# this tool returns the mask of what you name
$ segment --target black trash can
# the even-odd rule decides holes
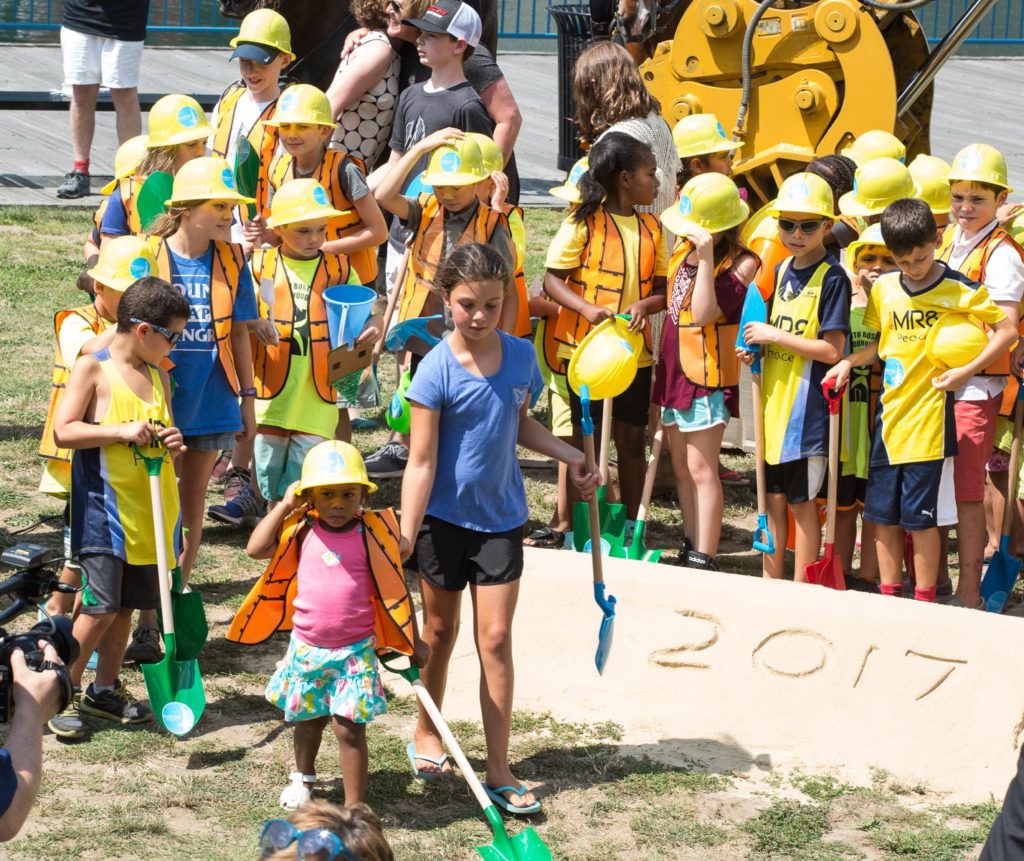
[[[559,118],[557,167],[567,172],[583,154],[579,142],[579,131],[575,120],[576,106],[573,94],[573,78],[576,61],[594,36],[589,2],[585,4],[559,5],[549,7],[549,12],[555,23],[557,31],[559,61],[558,66],[558,104]]]

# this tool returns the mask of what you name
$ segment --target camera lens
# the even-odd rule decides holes
[[[44,639],[52,643],[63,663],[68,666],[74,663],[79,657],[79,645],[72,634],[72,621],[67,617],[62,615],[52,616],[52,626],[50,620],[44,620],[38,623],[27,632],[25,636],[31,636],[34,642],[40,639]]]

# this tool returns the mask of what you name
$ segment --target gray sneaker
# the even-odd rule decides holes
[[[156,627],[148,625],[140,625],[135,631],[132,639],[125,652],[123,661],[141,664],[158,663],[162,657],[159,631]]]
[[[229,501],[223,504],[210,506],[207,512],[210,518],[219,522],[239,527],[254,528],[266,514],[266,503],[260,500],[247,484]]]
[[[118,680],[113,690],[97,692],[94,685],[90,684],[82,698],[80,709],[83,713],[110,720],[126,725],[146,723],[152,719],[152,711],[146,704],[133,699],[122,682]]]
[[[368,475],[377,478],[402,477],[408,461],[409,451],[407,447],[396,442],[389,442],[376,452],[365,459],[365,465]]]
[[[89,175],[81,171],[73,170],[64,176],[64,180],[61,185],[57,188],[56,197],[63,199],[70,199],[83,197],[91,194]]]
[[[59,738],[66,741],[78,741],[86,738],[88,734],[87,730],[80,717],[80,707],[82,696],[80,688],[73,691],[71,702],[65,709],[52,717],[47,724],[50,731]]]

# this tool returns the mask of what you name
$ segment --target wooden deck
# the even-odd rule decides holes
[[[972,141],[986,141],[1000,149],[1008,160],[1011,178],[1024,193],[1024,138],[1016,113],[1017,94],[1024,88],[1024,60],[958,58],[950,62],[938,77],[932,127],[932,150],[948,160],[960,146]],[[0,205],[58,205],[54,190],[71,164],[66,112],[5,111],[0,116],[4,133],[0,142]],[[516,150],[526,205],[550,205],[558,203],[544,192],[562,176],[555,166],[557,147],[557,100],[556,57],[550,54],[503,54],[499,60],[522,109],[524,124]],[[224,49],[147,48],[143,57],[141,92],[219,92],[235,72]],[[60,47],[4,45],[4,63],[0,71],[0,90],[51,90],[61,86]],[[99,112],[93,154],[94,188],[98,188],[109,178],[116,141],[113,112]],[[95,196],[65,204],[93,209],[99,197]]]

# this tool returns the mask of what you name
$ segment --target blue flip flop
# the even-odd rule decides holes
[[[435,758],[425,755],[416,753],[415,742],[410,742],[407,746],[407,753],[411,767],[415,777],[426,780],[431,780],[440,777],[443,773],[443,765],[447,762],[449,758],[447,754],[443,754],[440,758]],[[416,760],[427,762],[437,766],[440,772],[428,772],[417,769],[416,764]]]
[[[495,805],[509,813],[516,815],[531,815],[537,813],[541,810],[541,801],[536,801],[528,806],[516,806],[507,799],[503,793],[511,792],[521,797],[528,791],[525,785],[515,786],[505,786],[493,788],[485,783],[483,787],[486,793]]]

